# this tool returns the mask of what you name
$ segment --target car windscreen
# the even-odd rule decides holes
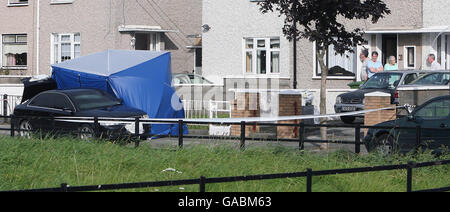
[[[433,73],[424,76],[418,79],[412,83],[410,84],[417,85],[448,85],[449,83],[450,77],[450,73]]]
[[[110,107],[114,106],[121,105],[121,101],[118,99],[106,93],[96,90],[91,90],[87,91],[81,91],[72,93],[71,96],[74,102],[78,107],[81,110],[88,110],[92,109]]]
[[[399,73],[380,73],[376,74],[367,81],[362,87],[364,89],[394,89],[399,83],[401,79],[403,74]]]

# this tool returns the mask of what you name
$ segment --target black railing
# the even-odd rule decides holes
[[[101,121],[113,121],[135,123],[134,136],[144,136],[138,132],[140,124],[179,124],[179,136],[173,136],[178,138],[178,146],[183,148],[184,142],[183,138],[201,138],[233,139],[240,140],[240,149],[246,149],[246,141],[252,140],[298,142],[299,149],[303,151],[305,143],[330,143],[355,144],[355,153],[360,153],[362,143],[361,140],[361,129],[388,129],[392,130],[392,127],[366,126],[358,124],[356,125],[307,125],[303,123],[295,124],[263,123],[245,122],[236,123],[234,122],[224,123],[197,121],[169,120],[131,118],[133,119],[86,117],[87,118],[59,117],[29,117],[7,116],[0,116],[2,118],[11,120],[11,128],[0,128],[0,130],[9,131],[14,138],[16,132],[22,132],[27,130],[20,129],[15,125],[16,120],[25,119],[45,119],[55,121],[68,121],[73,120],[92,123],[97,129]],[[198,179],[167,181],[117,184],[86,186],[70,186],[64,182],[61,187],[55,188],[24,190],[21,191],[51,192],[101,191],[106,190],[131,189],[184,185],[193,185],[198,184],[201,192],[205,192],[207,184],[236,182],[241,181],[266,180],[273,179],[293,178],[306,177],[306,191],[312,192],[312,181],[314,176],[319,176],[343,174],[396,170],[407,169],[407,180],[406,191],[412,192],[413,169],[417,168],[441,165],[448,165],[450,160],[434,162],[422,163],[416,164],[412,163],[401,165],[396,165],[347,169],[316,171],[309,169],[305,172],[275,174],[214,178],[207,178],[202,176]],[[246,125],[298,127],[299,135],[299,139],[273,139],[251,138],[246,138]],[[240,125],[240,136],[235,137],[227,136],[201,136],[183,135],[183,130],[184,126],[190,124],[211,124],[234,125]],[[355,142],[347,141],[307,140],[305,134],[307,127],[313,127],[318,128],[322,127],[335,128],[351,128],[355,129]],[[450,129],[434,128],[423,128],[419,127],[394,127],[394,129],[401,130],[416,130],[416,142],[420,147],[422,136],[422,130],[437,130],[450,131]],[[423,191],[450,191],[449,187],[435,188]],[[136,140],[136,146],[139,146],[139,140]],[[98,135],[97,131],[94,135]]]
[[[199,192],[206,192],[206,184],[229,183],[247,181],[255,181],[306,177],[306,192],[312,192],[313,177],[335,175],[360,173],[386,171],[399,170],[407,170],[406,181],[406,192],[445,192],[450,191],[450,187],[435,188],[431,189],[413,191],[413,169],[426,167],[447,165],[450,164],[450,160],[443,160],[445,161],[440,161],[420,163],[409,162],[408,164],[381,166],[344,169],[314,171],[308,168],[306,172],[271,174],[228,177],[208,178],[202,176],[197,179],[176,180],[170,181],[149,182],[113,184],[82,186],[70,186],[66,183],[61,184],[61,186],[56,188],[35,189],[25,190],[7,191],[10,192],[74,192],[97,191],[106,191],[128,189],[139,189],[157,187],[162,187],[186,185],[199,185]]]
[[[13,138],[17,132],[22,132],[27,130],[21,129],[16,125],[14,120],[31,120],[36,119],[51,120],[53,123],[59,121],[76,121],[82,123],[94,124],[94,137],[101,137],[98,131],[101,121],[114,121],[123,123],[126,122],[135,124],[135,130],[129,134],[138,137],[142,136],[151,137],[156,137],[160,138],[169,137],[178,138],[178,145],[181,149],[184,145],[184,138],[199,139],[217,139],[240,140],[239,145],[241,149],[246,149],[246,141],[268,141],[291,142],[298,143],[299,150],[304,150],[305,143],[326,144],[343,144],[354,145],[354,152],[358,154],[361,153],[361,145],[365,144],[362,140],[361,135],[362,129],[382,129],[391,131],[394,130],[408,130],[415,131],[415,141],[416,149],[421,148],[423,139],[422,132],[427,130],[442,131],[448,131],[450,134],[450,128],[427,128],[419,126],[413,127],[402,127],[396,126],[392,127],[386,126],[368,126],[360,124],[349,125],[337,124],[320,124],[314,125],[301,123],[295,124],[269,123],[259,123],[242,121],[238,123],[236,122],[225,122],[189,121],[170,119],[163,120],[161,119],[123,118],[110,118],[88,117],[34,117],[4,116],[0,116],[0,119],[7,119],[11,120],[10,128],[0,128],[0,131],[10,131],[10,134]],[[197,125],[202,124],[207,125],[211,124],[230,125],[240,125],[240,136],[216,136],[194,135],[184,135],[183,130],[185,125],[191,124]],[[354,141],[325,140],[311,139],[306,139],[306,128],[322,128],[320,127],[333,128],[340,128],[355,129]],[[268,138],[246,137],[247,126],[295,127],[298,132],[298,138],[294,139],[284,138]],[[179,130],[176,135],[164,135],[140,134],[139,129],[140,124],[177,124]],[[137,148],[140,144],[140,139],[135,139],[135,145]]]

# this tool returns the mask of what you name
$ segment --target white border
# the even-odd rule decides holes
[[[316,52],[316,42],[312,42],[313,48],[313,54],[312,52],[313,58],[313,75],[312,79],[315,80],[321,80],[322,78],[321,76],[317,76],[316,71],[317,66],[317,62],[316,57],[317,59]],[[327,76],[327,79],[334,80],[353,80],[358,79],[358,73],[355,73],[355,76]],[[360,47],[358,44],[357,49],[354,53],[355,54],[356,54],[360,51],[358,50]],[[357,72],[361,71],[357,64],[356,71]],[[357,54],[357,62],[358,60],[359,62],[359,58]],[[327,60],[327,56],[326,54],[326,58]]]
[[[415,70],[417,66],[417,46],[413,45],[407,45],[409,46],[404,46],[404,69],[407,70]],[[408,67],[408,62],[409,56],[407,50],[407,48],[414,48],[414,67]]]
[[[280,78],[282,74],[282,41],[280,36],[270,36],[266,37],[242,37],[242,73],[245,79],[247,77],[262,76],[268,76],[268,78]],[[266,50],[266,74],[260,74],[256,73],[257,65],[257,58],[256,60],[258,50],[262,50]],[[271,73],[271,64],[270,57],[272,52],[279,52],[279,73]],[[246,71],[247,67],[246,66],[246,52],[252,51],[252,72],[248,73]],[[274,49],[270,48],[270,39],[279,39],[280,43],[279,49]],[[246,49],[246,39],[253,39],[253,49]],[[257,40],[265,40],[265,48],[257,48]]]

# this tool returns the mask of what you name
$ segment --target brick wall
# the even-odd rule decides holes
[[[236,93],[236,99],[232,105],[232,118],[236,118],[260,117],[259,94],[255,93]],[[259,132],[259,127],[254,125],[247,125],[246,128],[246,137],[247,137]],[[241,136],[241,129],[240,125],[232,125],[231,130],[231,136]]]
[[[290,95],[280,94],[279,97],[279,116],[292,116],[301,115],[302,113],[302,96],[300,95]],[[292,127],[281,126],[277,127],[277,137],[280,138],[284,138],[288,139],[299,138],[299,128],[297,127]],[[299,121],[281,121],[278,123],[287,124],[298,124],[301,122]]]
[[[379,109],[382,108],[395,107],[396,105],[391,104],[391,94],[384,93],[378,92],[373,92],[375,93],[370,93],[365,95],[365,110]],[[396,119],[396,113],[397,113],[396,109],[391,109],[393,110],[384,110],[375,112],[367,113],[365,115],[365,123],[363,123],[367,126],[373,126],[380,123]],[[364,129],[365,135],[366,135],[368,130],[369,129]]]

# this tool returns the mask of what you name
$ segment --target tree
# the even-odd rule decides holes
[[[315,42],[317,47],[316,55],[322,71],[321,76],[320,108],[321,114],[326,114],[326,93],[328,72],[328,68],[325,63],[325,56],[329,46],[333,44],[335,52],[342,55],[346,52],[353,52],[354,47],[365,41],[363,37],[363,31],[359,28],[351,30],[346,29],[344,21],[359,19],[367,19],[371,18],[372,23],[376,23],[386,15],[390,14],[390,11],[382,0],[266,0],[258,3],[262,13],[274,12],[277,11],[280,17],[285,17],[285,24],[283,28],[283,33],[290,41],[294,40],[307,39],[311,42]],[[321,128],[322,139],[326,139],[326,128]],[[325,119],[320,120],[323,123]]]

